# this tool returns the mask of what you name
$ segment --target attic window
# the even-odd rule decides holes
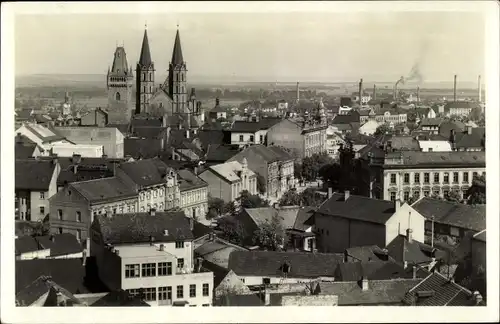
[[[71,196],[72,193],[70,189],[68,192],[68,196]]]

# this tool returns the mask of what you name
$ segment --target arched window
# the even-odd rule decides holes
[[[146,73],[143,73],[143,81],[146,81]]]
[[[163,108],[163,102],[160,102],[159,106],[162,110]],[[160,191],[160,193],[161,195],[163,191]]]
[[[149,73],[149,81],[153,81],[153,80],[152,77],[153,79],[153,74],[151,73]]]
[[[121,99],[121,95],[118,91],[115,96],[115,99],[118,101],[122,100]]]

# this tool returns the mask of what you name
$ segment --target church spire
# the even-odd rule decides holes
[[[182,52],[181,44],[180,39],[179,29],[177,29],[177,31],[172,55],[171,64],[175,66],[176,65],[180,65],[184,63]]]
[[[148,66],[152,64],[152,62],[149,45],[148,37],[147,32],[147,28],[145,28],[142,45],[139,62],[140,65],[144,66]]]

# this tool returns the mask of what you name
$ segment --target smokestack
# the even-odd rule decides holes
[[[478,101],[481,102],[482,102],[482,88],[481,79],[481,75],[479,75],[478,78],[478,99],[479,97]]]
[[[454,75],[454,93],[453,91],[454,98],[454,102],[456,102],[457,98],[456,94],[457,86],[457,75]]]
[[[376,100],[376,86],[374,83],[373,90],[373,100]]]
[[[299,94],[300,90],[299,86],[299,82],[297,82],[296,89],[296,102],[298,103],[300,99],[300,95]]]
[[[417,99],[417,105],[419,102],[419,97],[420,99],[419,95],[420,89],[418,85],[417,88],[417,92],[416,97],[417,95],[416,101]]]
[[[363,83],[363,79],[360,79],[359,86],[359,104],[361,107],[362,103],[362,99]]]

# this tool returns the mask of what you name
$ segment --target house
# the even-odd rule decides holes
[[[206,170],[199,174],[199,177],[208,184],[209,194],[213,197],[221,199],[227,202],[235,201],[239,197],[242,191],[246,190],[251,194],[257,194],[257,176],[253,171],[248,168],[248,164],[245,159],[241,163],[234,161],[228,162],[221,164],[209,166]]]
[[[103,145],[104,154],[111,158],[124,158],[124,136],[116,127],[103,127],[89,126],[87,127],[55,127],[56,131],[70,141],[76,144],[97,145]]]
[[[422,152],[449,152],[453,151],[451,143],[447,140],[420,140],[419,138],[418,143]]]
[[[460,151],[484,151],[486,142],[485,133],[485,127],[480,127],[474,128],[469,125],[465,126],[465,131],[460,132],[452,131],[450,139],[451,144],[455,150]]]
[[[411,267],[411,266],[406,267],[402,264],[390,258],[387,260],[374,260],[363,262],[360,261],[343,263],[339,264],[336,270],[335,277],[335,281],[356,282],[361,280],[364,278],[368,278],[371,280],[383,280],[406,279],[411,279],[424,278],[428,275],[428,271],[422,270],[415,266]]]
[[[407,121],[407,114],[405,113],[393,111],[381,111],[376,113],[375,117],[375,121],[376,121],[380,123],[393,123],[394,125],[399,124],[406,123]]]
[[[49,200],[57,191],[57,181],[60,171],[60,166],[56,158],[50,161],[33,159],[27,160],[15,160],[15,197],[16,219],[32,221],[43,220],[49,212],[50,205]]]
[[[57,180],[57,185],[58,191],[61,190],[70,183],[89,180],[113,177],[117,166],[123,160],[110,159],[106,157],[92,158],[86,158],[76,154],[70,157],[58,157],[57,159],[61,167],[61,171]]]
[[[445,115],[450,117],[453,116],[459,116],[466,117],[470,114],[472,110],[476,108],[480,108],[480,107],[477,103],[464,101],[456,101],[454,102],[450,102],[446,103],[444,107],[444,111]]]
[[[427,132],[431,134],[438,134],[439,132],[439,127],[443,121],[441,118],[426,118],[422,119],[419,125],[419,129],[423,131]]]
[[[344,251],[344,263],[353,262],[358,262],[379,261],[377,260],[385,261],[389,260],[388,249],[383,249],[376,245],[370,245],[366,246],[360,246],[349,248]]]
[[[368,120],[367,122],[360,126],[358,131],[360,134],[369,135],[373,135],[377,129],[380,125],[380,123],[375,120]]]
[[[281,121],[281,118],[267,117],[269,118],[262,118],[253,114],[249,121],[235,121],[233,122],[229,131],[231,135],[231,139],[230,144],[244,145],[249,144],[267,144],[266,138],[269,128]]]
[[[403,279],[381,280],[370,280],[366,277],[361,280],[348,282],[320,282],[316,287],[315,293],[319,295],[333,295],[338,296],[338,306],[401,306],[406,293],[413,287],[421,281],[421,279]]]
[[[336,268],[342,261],[342,257],[336,254],[313,253],[307,252],[286,252],[264,251],[235,251],[230,254],[228,267],[248,286],[271,285],[293,283],[306,283],[317,279],[323,277],[333,278]]]
[[[243,283],[242,279],[235,274],[232,270],[229,270],[224,278],[220,282],[216,284],[214,283],[215,288],[214,295],[216,299],[220,299],[228,296],[235,295],[250,295],[252,294],[249,288]]]
[[[26,137],[33,142],[37,144],[39,147],[42,155],[48,155],[51,151],[52,146],[55,144],[75,144],[74,142],[66,138],[62,134],[39,124],[29,122],[24,124],[16,130],[16,134]]]
[[[423,280],[408,291],[404,297],[403,301],[405,305],[410,306],[484,306],[486,305],[480,293],[476,291],[472,292],[437,272],[435,272],[430,274]]]
[[[47,307],[62,306],[66,307],[71,306],[85,306],[69,291],[55,282],[49,276],[41,276],[16,294],[16,306],[27,307]]]
[[[50,257],[50,249],[46,248],[44,249],[40,247],[38,243],[34,237],[27,235],[25,235],[20,237],[16,237],[15,242],[15,256],[16,260],[23,260],[42,259]]]
[[[436,261],[441,260],[446,256],[440,251],[435,248],[420,241],[415,240],[410,233],[410,235],[399,235],[390,242],[386,247],[389,257],[399,263],[404,265],[405,269],[408,267],[415,266],[419,269],[425,268],[430,271],[436,264]]]
[[[294,157],[283,148],[276,146],[253,145],[238,153],[228,160],[228,162],[237,161],[241,163],[246,159],[249,169],[261,176],[265,185],[265,191],[268,197],[271,196],[279,198],[282,194],[295,186],[294,171]]]
[[[135,159],[146,159],[153,158],[165,152],[165,144],[162,139],[150,138],[124,138],[124,156],[129,156]]]
[[[94,126],[103,127],[107,125],[108,125],[108,112],[103,109],[99,107],[98,107],[93,110],[84,114],[81,115],[80,124],[82,126]]]
[[[219,98],[216,98],[216,103],[214,107],[208,113],[209,119],[213,121],[219,120],[220,119],[227,119],[227,113],[225,109],[220,106],[220,102]]]
[[[125,289],[132,295],[143,294],[146,302],[151,305],[158,306],[167,306],[179,304],[194,306],[207,306],[212,304],[213,280],[213,273],[205,270],[199,262],[195,263],[193,256],[193,232],[194,220],[186,217],[183,212],[155,212],[154,210],[149,213],[133,213],[110,217],[103,215],[96,216],[91,228],[91,250],[96,259],[99,277],[111,290]]]
[[[205,220],[205,217],[208,212],[208,184],[192,172],[186,169],[177,170],[177,182],[180,194],[180,203],[179,207],[184,210],[185,215],[194,219]]]
[[[208,144],[205,157],[205,162],[207,166],[215,165],[224,163],[230,159],[241,151],[240,147],[238,145],[224,144]]]
[[[15,139],[15,145],[14,150],[16,159],[28,159],[33,157],[37,157],[42,155],[40,147],[35,143],[26,137],[22,135],[18,134]]]
[[[345,145],[346,144],[344,139],[342,135],[336,128],[332,126],[328,126],[327,130],[326,131],[326,144],[327,154],[331,157],[335,159],[339,159],[339,149],[341,145]]]
[[[436,111],[431,107],[425,107],[427,108],[421,107],[423,108],[416,108],[412,110],[416,113],[416,118],[420,120],[425,119],[433,119],[437,117]]]
[[[434,229],[434,235],[448,235],[457,238],[463,238],[467,232],[480,233],[486,226],[486,205],[467,205],[456,202],[446,201],[427,197],[423,197],[412,205],[412,208],[419,212],[426,220],[426,234],[431,235]]]
[[[413,237],[422,243],[424,239],[424,217],[404,202],[397,201],[393,202],[354,195],[352,195],[347,190],[344,194],[334,193],[324,202],[314,214],[311,221],[314,225],[314,230],[317,236],[318,251],[332,253],[342,253],[348,248],[368,245],[387,246],[395,237],[408,231],[412,233]]]
[[[16,239],[16,260],[47,259],[68,259],[72,258],[83,259],[83,250],[81,244],[76,238],[76,237],[68,233],[54,235],[33,237],[29,236],[23,236]]]
[[[310,156],[316,153],[326,152],[326,129],[329,127],[324,123],[309,123],[303,120],[298,120],[284,119],[270,128],[269,129],[267,135],[269,145],[281,146],[291,151],[295,158],[302,158]]]

